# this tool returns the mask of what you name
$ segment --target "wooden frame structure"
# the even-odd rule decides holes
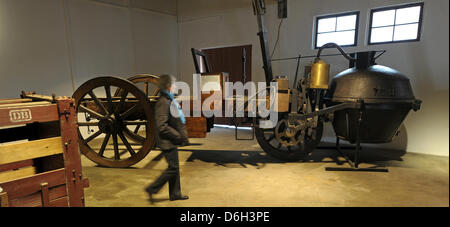
[[[82,176],[81,160],[79,150],[76,113],[73,99],[66,97],[52,97],[23,93],[21,99],[6,99],[0,100],[0,207],[84,207],[84,188],[89,186],[88,180]]]

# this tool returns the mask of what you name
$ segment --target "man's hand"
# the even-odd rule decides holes
[[[181,144],[181,146],[189,146],[190,143],[188,138],[187,138],[183,139],[183,140]]]

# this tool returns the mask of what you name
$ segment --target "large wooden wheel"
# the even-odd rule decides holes
[[[128,80],[134,84],[144,92],[150,99],[159,95],[159,85],[158,87],[159,78],[158,76],[146,74],[141,74],[129,78],[126,80]],[[120,92],[119,89],[116,93],[116,94]]]
[[[151,103],[147,95],[134,85],[130,81],[116,77],[100,77],[88,81],[78,88],[72,97],[75,99],[78,119],[78,127],[80,150],[85,156],[94,162],[102,166],[108,167],[123,168],[131,166],[142,160],[148,154],[155,143],[154,131],[155,127]],[[139,135],[142,139],[138,142],[130,142],[124,132],[130,131],[130,127],[136,127],[138,126],[145,127],[145,130],[141,130]]]
[[[314,129],[309,128],[299,129],[294,129],[288,128],[287,118],[280,117],[281,119],[274,128],[260,128],[259,125],[255,127],[255,135],[260,146],[266,153],[278,159],[289,162],[295,162],[303,159],[316,148],[316,146],[320,143],[323,131],[323,123],[319,122],[318,126]],[[304,142],[300,143],[302,135],[304,138]]]
[[[137,75],[127,79],[129,81],[142,91],[143,91],[148,98],[152,101],[156,101],[159,95],[160,90],[158,85],[159,77],[157,76],[145,74],[140,74],[142,75]],[[135,142],[139,143],[143,143],[146,138],[141,135],[143,130],[143,125],[137,125],[134,127],[126,127],[123,132],[125,136]],[[116,89],[115,96],[120,97],[124,91],[120,89]]]

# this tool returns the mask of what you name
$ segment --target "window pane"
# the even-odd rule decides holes
[[[356,43],[354,42],[355,36],[355,31],[348,31],[344,32],[336,32],[335,35],[335,42],[339,45],[352,45]]]
[[[396,21],[395,23],[398,24],[411,23],[415,23],[419,22],[420,16],[421,6],[416,6],[418,7],[412,7],[408,8],[400,9],[397,10]]]
[[[370,42],[372,43],[383,42],[388,42],[392,41],[393,33],[393,26],[391,27],[373,28],[371,34]]]
[[[409,40],[414,40],[418,38],[418,24],[411,24],[407,25],[403,25],[397,26],[395,28],[394,38],[394,41]]]
[[[333,18],[319,19],[318,26],[318,33],[326,32],[330,32],[335,31],[336,25],[336,19],[334,16]]]
[[[325,44],[327,43],[334,42],[334,33],[327,33],[323,34],[318,34],[317,39],[317,46],[315,47],[321,47]]]
[[[351,15],[349,16],[338,17],[337,20],[337,31],[348,30],[352,30],[356,29],[356,21],[357,15]]]
[[[386,11],[382,11],[373,13],[372,23],[372,27],[386,26],[390,25],[394,25],[395,11],[396,10],[390,10]]]
[[[339,45],[354,45],[355,43],[355,31],[348,31],[344,32],[337,32],[321,34],[318,34],[317,39],[317,46],[315,47],[320,47],[327,43],[333,42]]]

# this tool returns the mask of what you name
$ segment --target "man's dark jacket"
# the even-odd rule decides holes
[[[188,140],[188,136],[186,128],[179,118],[174,117],[171,113],[170,108],[172,102],[169,96],[163,93],[155,106],[156,135],[157,145],[162,150],[169,150],[181,145],[189,143]]]

